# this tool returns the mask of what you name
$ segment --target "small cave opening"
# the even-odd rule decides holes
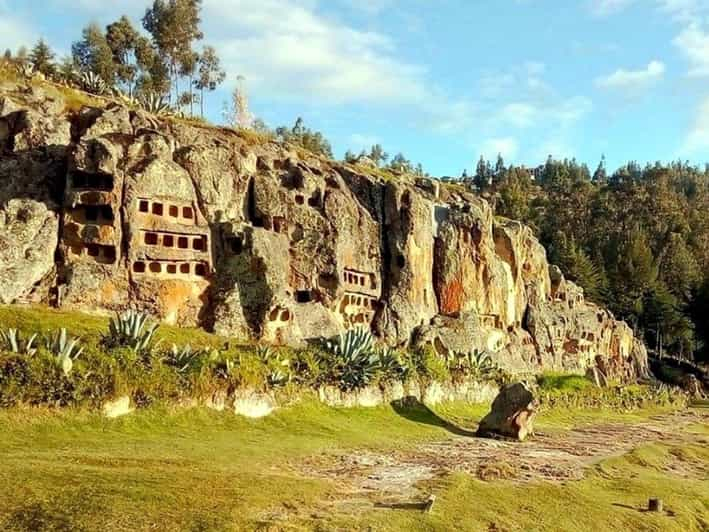
[[[299,290],[295,292],[295,301],[300,304],[308,303],[313,301],[313,295],[311,290]]]
[[[232,254],[237,255],[241,254],[244,249],[244,238],[240,235],[235,235],[228,238],[227,241],[228,248]]]
[[[403,254],[398,254],[396,258],[396,262],[397,266],[401,269],[405,267],[406,265],[406,260]]]

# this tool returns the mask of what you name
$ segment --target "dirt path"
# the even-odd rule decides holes
[[[485,439],[469,436],[456,435],[444,440],[419,446],[413,449],[383,453],[364,452],[318,457],[298,466],[300,473],[308,477],[325,478],[338,481],[345,499],[339,503],[358,506],[386,505],[400,500],[420,500],[426,496],[419,488],[420,483],[452,472],[465,472],[483,480],[509,479],[518,482],[545,481],[560,482],[582,478],[587,467],[604,459],[623,454],[638,446],[653,442],[677,443],[702,438],[681,430],[688,425],[700,423],[709,424],[709,412],[684,411],[655,417],[640,423],[610,423],[577,428],[569,431],[550,433],[538,431],[533,439],[523,443]],[[697,474],[696,470],[683,472],[679,462],[668,465],[676,473]],[[700,474],[709,475],[708,469]]]

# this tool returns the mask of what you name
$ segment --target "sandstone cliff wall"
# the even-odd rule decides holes
[[[113,104],[103,109],[86,108],[69,115],[61,98],[41,90],[5,86],[0,103],[0,302],[34,301],[87,311],[116,311],[130,307],[142,309],[169,323],[204,326],[222,335],[295,345],[311,338],[333,335],[355,325],[370,328],[389,344],[431,343],[438,351],[484,349],[511,372],[533,372],[546,369],[583,371],[594,364],[614,376],[631,378],[647,371],[645,350],[626,324],[584,299],[582,290],[547,263],[545,251],[528,228],[514,221],[496,220],[487,202],[456,187],[428,179],[402,178],[386,183],[371,172],[273,143],[251,143],[233,132],[164,120]]]

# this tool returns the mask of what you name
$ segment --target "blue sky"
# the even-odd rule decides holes
[[[401,151],[434,175],[459,175],[463,168],[472,169],[481,152],[492,159],[501,151],[506,161],[536,166],[550,154],[556,157],[575,157],[593,168],[604,153],[612,169],[631,159],[642,163],[682,158],[701,165],[709,161],[709,0],[204,0],[203,23],[206,43],[216,46],[230,75],[227,83],[207,100],[211,120],[220,121],[220,110],[239,74],[246,76],[252,111],[273,126],[293,123],[297,116],[303,116],[307,125],[325,132],[339,157],[349,148],[358,150],[378,141],[391,154]],[[138,22],[150,0],[0,0],[0,48],[15,48],[44,36],[59,53],[66,53],[84,25],[92,20],[104,25],[125,13]]]

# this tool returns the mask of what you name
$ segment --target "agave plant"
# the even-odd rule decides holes
[[[351,329],[334,339],[324,342],[324,349],[330,356],[322,361],[330,374],[331,380],[335,380],[342,389],[355,389],[364,387],[371,383],[381,366],[379,356],[375,353],[373,345],[374,341],[370,332],[359,328]]]
[[[117,314],[115,318],[111,318],[109,325],[109,330],[108,334],[105,338],[106,343],[114,347],[128,347],[135,352],[142,352],[150,350],[153,344],[154,336],[159,326],[157,323],[147,324],[149,316],[145,313],[129,310],[121,314]]]
[[[164,363],[176,369],[177,373],[186,373],[195,368],[198,367],[200,361],[205,353],[204,351],[194,351],[189,344],[181,347],[179,347],[174,343],[170,349],[163,358]]]
[[[28,79],[33,77],[35,73],[35,67],[30,63],[25,61],[17,64],[16,68],[19,74]]]
[[[98,75],[93,72],[82,72],[80,79],[80,84],[83,90],[92,94],[101,95],[107,92],[108,86],[106,82]]]
[[[45,345],[46,349],[54,355],[54,359],[57,364],[62,370],[66,376],[69,376],[73,368],[74,361],[79,357],[83,350],[79,343],[81,341],[77,338],[73,338],[68,335],[66,328],[61,328],[52,335],[46,338]]]
[[[333,339],[325,341],[324,346],[327,351],[338,357],[348,360],[354,359],[364,354],[371,354],[373,350],[374,340],[372,334],[368,331],[362,328],[353,328]]]
[[[404,381],[409,373],[410,369],[408,365],[402,360],[400,354],[395,349],[386,347],[378,352],[380,369],[385,376],[393,380],[400,381]]]
[[[139,99],[139,103],[143,110],[153,114],[160,115],[170,114],[171,108],[169,104],[162,95],[151,92]]]
[[[266,381],[271,386],[283,386],[292,380],[291,362],[290,358],[284,357],[280,351],[274,349],[270,346],[258,346],[256,350],[257,355],[261,362],[266,366],[267,370]]]
[[[18,354],[33,355],[37,350],[34,344],[37,337],[37,333],[32,335],[26,339],[22,338],[22,334],[17,329],[11,328],[6,331],[0,329],[0,345],[3,350]]]
[[[136,107],[140,106],[139,100],[135,97],[126,93],[118,87],[114,87],[111,91],[112,95],[117,99],[126,105],[132,107]]]

